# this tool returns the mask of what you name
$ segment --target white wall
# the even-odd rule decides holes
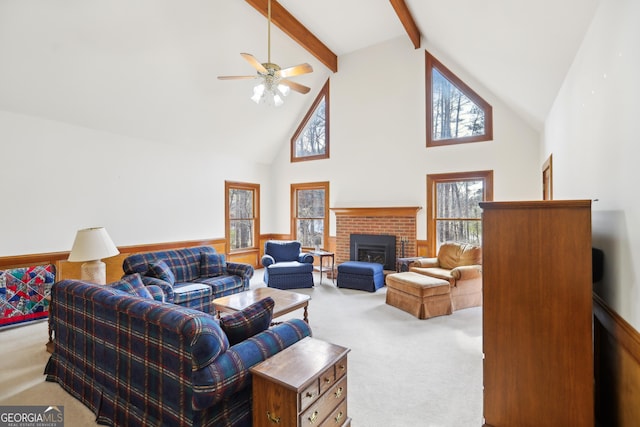
[[[330,159],[308,162],[290,163],[289,141],[285,141],[272,169],[276,203],[274,232],[289,233],[289,187],[292,182],[330,181],[330,207],[421,206],[418,218],[418,239],[426,239],[426,174],[478,170],[494,170],[494,200],[541,199],[541,162],[536,161],[539,157],[539,133],[515,115],[474,79],[430,46],[425,47],[493,106],[494,118],[494,141],[442,147],[426,148],[424,49],[413,50],[406,36],[344,56],[340,57],[339,72],[332,76],[330,86],[331,110]],[[335,218],[332,214],[330,234],[335,235]]]
[[[127,245],[224,237],[224,181],[268,182],[268,166],[247,164],[245,159],[217,155],[215,141],[209,146],[195,146],[161,143],[131,138],[46,120],[0,111],[0,191],[3,197],[0,212],[0,256],[70,250],[77,229],[93,226],[105,226],[116,245]]]
[[[640,263],[640,202],[636,189],[638,181],[637,162],[640,152],[637,123],[640,116],[639,94],[640,56],[640,3],[636,0],[601,0],[598,10],[546,121],[542,158],[553,152],[553,169],[554,199],[575,198],[598,199],[593,205],[593,245],[605,250],[605,277],[595,290],[622,316],[636,328],[640,330],[640,300],[638,270]]]

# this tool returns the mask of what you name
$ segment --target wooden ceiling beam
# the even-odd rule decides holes
[[[308,51],[332,71],[337,73],[338,67],[337,55],[334,53],[282,6],[275,0],[271,0],[271,21],[286,34]],[[268,0],[247,0],[245,1],[266,17],[268,14]]]
[[[404,27],[407,33],[415,48],[416,49],[420,48],[420,44],[421,36],[420,32],[410,11],[407,6],[405,0],[389,0]]]

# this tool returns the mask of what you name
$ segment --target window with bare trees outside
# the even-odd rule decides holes
[[[291,184],[292,220],[292,235],[306,248],[324,248],[327,241],[329,225],[328,222],[329,217],[328,212],[329,186],[329,182],[316,182],[318,183]]]
[[[291,140],[291,162],[329,158],[329,79],[325,84],[301,123]]]
[[[234,251],[252,249],[257,247],[259,228],[259,184],[254,184],[233,182],[225,181],[226,193],[226,213],[227,225],[226,234],[228,247],[230,251]]]
[[[492,128],[492,107],[442,64],[426,51],[427,131],[427,147],[435,146],[493,140]]]
[[[479,171],[475,172],[429,175],[427,177],[427,198],[429,205],[427,230],[431,251],[435,255],[442,244],[446,242],[457,242],[482,245],[482,224],[481,217],[482,211],[478,203],[482,201],[491,201],[493,197],[493,171]]]

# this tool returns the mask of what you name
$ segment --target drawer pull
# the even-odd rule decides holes
[[[313,398],[314,394],[310,392],[307,392],[306,395],[307,398]]]
[[[331,382],[331,378],[326,377],[324,380],[327,384]]]
[[[336,424],[340,422],[343,416],[344,415],[342,411],[340,411],[336,416],[334,419]]]
[[[343,387],[339,387],[335,392],[334,394],[336,399],[340,398],[343,392]]]
[[[340,366],[339,364],[339,369],[342,371],[346,370],[346,366],[342,364]]]
[[[267,417],[270,422],[275,424],[279,424],[281,419],[280,417],[274,417],[268,410],[267,413]]]
[[[313,424],[316,420],[318,416],[318,412],[317,410],[313,412],[310,417],[308,417],[309,422]]]

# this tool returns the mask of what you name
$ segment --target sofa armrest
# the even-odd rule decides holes
[[[192,406],[196,410],[203,410],[217,403],[250,385],[251,375],[249,368],[274,355],[307,336],[311,336],[311,331],[307,323],[299,319],[291,319],[260,333],[231,347],[219,356],[209,365],[192,372],[193,386]]]
[[[275,263],[275,259],[270,255],[265,254],[262,258],[261,261],[261,263],[265,268]]]
[[[313,264],[314,260],[314,258],[312,254],[302,252],[298,257],[298,262],[303,263],[308,263]]]
[[[227,273],[239,276],[245,279],[252,279],[254,272],[254,268],[249,264],[231,262],[227,262],[226,267]]]
[[[164,302],[174,302],[174,294],[172,285],[165,281],[152,277],[146,276],[142,276],[142,281],[148,288],[152,286],[156,286],[160,288],[164,294]],[[152,291],[153,298],[157,300],[157,299],[154,293]]]
[[[426,268],[439,267],[439,263],[438,258],[432,257],[434,258],[421,258],[412,262],[410,266],[415,267],[422,267]]]
[[[482,265],[469,265],[467,266],[460,266],[455,268],[451,270],[451,274],[454,279],[459,280],[466,280],[471,279],[478,278],[482,276]]]
[[[156,285],[146,285],[147,290],[149,291],[155,301],[165,302],[165,294],[163,290],[160,286]]]

